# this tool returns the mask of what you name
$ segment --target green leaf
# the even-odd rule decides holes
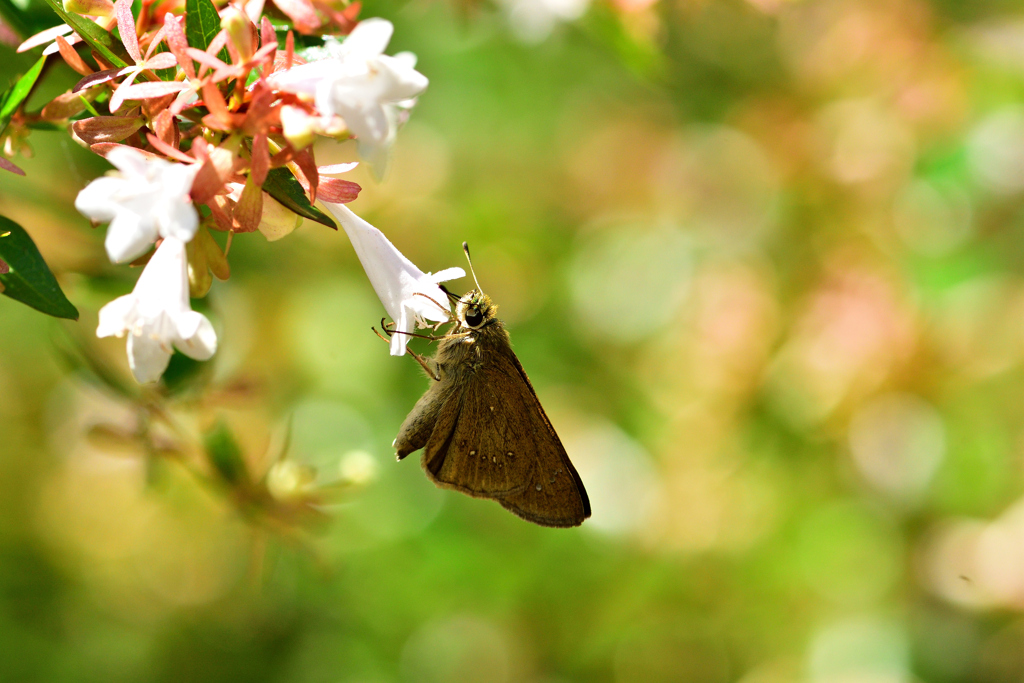
[[[169,395],[179,395],[187,391],[197,391],[202,389],[208,382],[212,374],[213,363],[195,360],[175,350],[161,379]]]
[[[76,320],[79,316],[77,309],[68,301],[29,235],[21,226],[0,215],[0,258],[7,263],[10,269],[8,273],[0,275],[0,284],[4,286],[3,294],[49,315]]]
[[[205,51],[221,29],[220,18],[216,8],[211,0],[186,0],[186,38],[190,46],[200,49]],[[230,64],[231,58],[224,47],[218,54],[218,58],[225,62]]]
[[[41,72],[46,60],[45,56],[39,59],[14,85],[11,89],[6,92],[0,102],[0,135],[4,132],[14,113],[30,94]]]
[[[208,458],[211,464],[225,482],[232,485],[249,483],[248,471],[241,450],[230,429],[223,420],[218,420],[217,424],[205,436],[204,443]]]
[[[322,224],[333,229],[337,229],[335,222],[329,217],[310,203],[302,186],[286,168],[270,169],[262,189],[284,206],[301,216]]]
[[[65,12],[61,0],[45,0],[64,22],[73,28],[76,33],[93,49],[102,57],[115,67],[126,67],[132,61],[124,48],[123,44],[111,34],[100,27],[95,23],[76,14]]]

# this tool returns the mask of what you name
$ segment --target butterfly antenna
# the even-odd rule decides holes
[[[482,289],[479,284],[472,262],[468,245],[468,243],[464,241],[462,246],[467,258],[472,275],[473,275],[474,281],[477,287],[477,291],[481,294],[483,294]]]

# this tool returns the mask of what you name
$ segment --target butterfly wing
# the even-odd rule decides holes
[[[450,392],[438,411],[433,430],[425,445],[423,465],[429,477],[440,486],[457,490],[472,496],[493,499],[522,518],[541,525],[558,527],[577,526],[590,514],[589,502],[582,483],[541,406],[525,373],[510,349],[503,353],[500,349],[484,354],[482,363],[460,369],[466,375],[444,379],[461,388]]]

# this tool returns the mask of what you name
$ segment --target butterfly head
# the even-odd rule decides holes
[[[459,322],[462,327],[473,330],[481,329],[495,320],[497,306],[493,304],[488,296],[476,290],[472,290],[463,296],[459,301],[456,308],[456,314]]]

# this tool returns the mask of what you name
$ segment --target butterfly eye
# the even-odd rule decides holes
[[[472,328],[476,328],[482,324],[484,317],[478,309],[472,308],[465,314],[465,321],[467,325]]]

